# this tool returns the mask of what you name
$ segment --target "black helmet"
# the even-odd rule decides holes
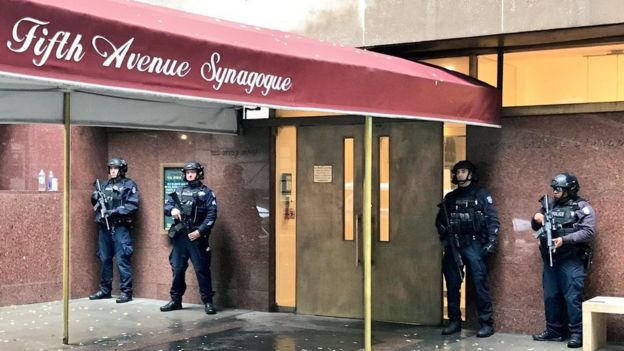
[[[570,173],[564,172],[556,175],[552,180],[550,185],[554,189],[560,188],[565,191],[568,191],[569,196],[576,196],[580,188],[580,185],[576,176],[575,176]]]
[[[199,162],[195,161],[191,161],[187,163],[186,163],[181,170],[181,171],[185,177],[186,175],[185,171],[190,170],[195,170],[197,173],[197,180],[201,180],[204,179],[204,169],[202,165]]]
[[[112,158],[108,161],[107,165],[110,171],[110,167],[117,167],[119,170],[119,175],[124,177],[128,169],[127,163],[123,158],[115,157],[113,158]]]
[[[457,175],[457,171],[460,169],[465,169],[469,171],[469,176],[471,181],[475,182],[478,181],[477,173],[476,172],[476,168],[473,163],[467,160],[463,160],[458,162],[453,166],[453,167],[451,171],[451,182],[454,184],[458,184]]]

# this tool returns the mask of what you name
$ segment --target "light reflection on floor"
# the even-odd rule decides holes
[[[203,312],[203,306],[185,304],[183,310],[163,313],[158,310],[165,301],[138,299],[126,304],[121,305],[112,300],[90,301],[86,299],[77,299],[70,302],[70,345],[62,345],[62,303],[56,302],[27,305],[0,307],[0,350],[144,350],[148,351],[215,350],[342,351],[359,350],[363,348],[363,323],[358,320],[312,316],[283,313],[270,313],[241,310],[221,310],[217,315],[209,316]],[[378,351],[446,350],[495,351],[543,351],[568,350],[565,342],[535,342],[527,335],[497,333],[489,338],[477,338],[474,331],[464,330],[459,334],[444,337],[440,334],[441,328],[374,322],[373,327],[373,350]],[[610,346],[607,350],[624,350],[624,346]]]

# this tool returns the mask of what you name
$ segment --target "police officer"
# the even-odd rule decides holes
[[[550,212],[554,226],[552,230],[554,248],[552,268],[550,264],[549,250],[545,235],[540,236],[540,251],[544,262],[543,271],[543,278],[544,300],[546,320],[546,330],[541,333],[533,335],[533,339],[539,341],[563,341],[569,332],[570,338],[567,345],[570,348],[582,348],[582,295],[586,270],[591,260],[591,251],[590,242],[594,239],[596,228],[596,221],[594,209],[585,199],[579,197],[578,193],[580,186],[577,178],[569,173],[561,173],[552,178],[551,184],[554,199],[549,203]],[[542,207],[532,218],[532,226],[534,230],[539,230],[545,223],[546,208]],[[566,312],[568,319],[568,327],[564,326]]]
[[[480,326],[477,337],[488,337],[494,334],[492,304],[487,279],[487,269],[486,258],[495,252],[498,239],[499,221],[492,197],[487,191],[476,184],[478,180],[475,167],[470,161],[464,160],[454,165],[451,172],[451,182],[459,187],[446,195],[440,207],[436,220],[436,224],[444,249],[442,270],[446,281],[449,322],[442,332],[443,336],[461,332],[460,291],[464,265],[475,289],[476,295],[476,303]]]
[[[132,240],[130,230],[133,217],[139,207],[139,195],[136,183],[126,176],[128,168],[127,162],[123,158],[113,157],[108,162],[109,181],[99,184],[100,188],[93,192],[91,199],[92,204],[96,206],[96,219],[99,234],[97,255],[101,262],[101,273],[100,290],[88,297],[92,300],[111,298],[113,275],[113,257],[116,256],[117,267],[120,275],[120,294],[116,301],[118,303],[124,303],[132,300],[132,277],[131,258],[133,251]]]
[[[171,301],[159,309],[164,312],[182,309],[182,298],[186,290],[185,273],[190,259],[194,267],[205,312],[209,314],[217,314],[213,302],[213,296],[210,267],[211,259],[211,252],[209,246],[209,235],[215,223],[217,216],[217,204],[214,192],[200,182],[204,177],[204,169],[197,161],[191,161],[184,165],[181,171],[187,184],[168,196],[164,209],[165,215],[174,218],[174,226],[181,224],[183,229],[174,233],[172,239],[173,246],[169,258],[173,273],[172,287],[170,291]]]

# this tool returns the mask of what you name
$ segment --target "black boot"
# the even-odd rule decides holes
[[[461,331],[461,321],[457,320],[450,320],[446,327],[446,328],[443,329],[441,334],[444,335],[450,335]]]
[[[209,302],[205,304],[205,313],[211,315],[212,315],[216,314],[216,310],[212,302]]]
[[[99,291],[89,296],[89,299],[92,300],[106,299],[111,298],[111,294],[110,293],[106,294],[100,290]]]
[[[165,305],[160,307],[160,309],[162,312],[166,312],[171,311],[182,309],[182,305],[181,302],[173,300],[171,300]]]
[[[575,333],[570,335],[570,338],[567,344],[568,348],[579,348],[583,346],[582,335],[580,334]]]
[[[481,338],[488,337],[494,334],[494,329],[492,325],[483,324],[481,327],[478,331],[476,335],[476,336]]]
[[[559,342],[564,340],[564,336],[559,333],[554,332],[552,331],[546,330],[541,333],[532,335],[533,339],[533,340],[540,341],[559,341]]]
[[[132,295],[127,293],[122,292],[118,298],[116,299],[116,303],[124,303],[128,302],[132,300]]]

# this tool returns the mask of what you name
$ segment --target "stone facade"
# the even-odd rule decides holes
[[[206,170],[205,183],[215,191],[219,204],[218,220],[211,236],[213,282],[217,306],[268,310],[272,297],[269,292],[271,281],[269,247],[270,242],[269,192],[270,184],[269,165],[270,135],[268,129],[248,129],[245,136],[190,134],[182,141],[180,133],[169,132],[129,131],[122,132],[100,128],[74,127],[72,131],[71,240],[71,294],[73,298],[84,297],[97,290],[99,282],[99,262],[96,257],[97,235],[90,198],[95,178],[106,179],[108,157],[123,156],[129,163],[128,176],[138,183],[141,201],[133,235],[134,252],[133,261],[135,296],[168,300],[171,281],[171,270],[168,260],[170,246],[163,225],[162,209],[161,164],[184,163],[194,159],[202,163]],[[5,143],[0,153],[4,165],[2,174],[21,172],[29,186],[25,189],[3,189],[0,193],[2,208],[0,212],[0,229],[4,236],[5,245],[0,257],[0,305],[33,303],[60,299],[62,290],[62,192],[36,192],[36,169],[59,167],[57,174],[62,184],[62,127],[25,125],[0,127],[5,140],[13,140],[20,152],[10,151],[11,143]],[[187,272],[188,289],[184,301],[192,303],[201,302],[192,265]],[[118,283],[114,282],[114,293],[118,292]]]
[[[622,170],[624,166],[624,126],[622,113],[502,118],[502,129],[492,129],[468,127],[468,157],[476,163],[484,183],[497,201],[501,223],[500,249],[492,265],[491,283],[494,299],[495,320],[500,331],[530,333],[541,331],[545,324],[542,283],[542,261],[538,251],[538,242],[533,238],[529,220],[540,207],[538,200],[545,193],[551,194],[550,179],[559,172],[570,171],[580,179],[580,195],[588,200],[596,210],[598,230],[594,244],[594,264],[588,273],[585,288],[585,300],[599,295],[624,296],[624,289],[621,283],[624,278],[624,267],[620,263],[623,254],[622,237],[623,219],[619,213],[624,206],[624,200],[621,195]],[[624,318],[609,317],[609,339],[624,340]]]

